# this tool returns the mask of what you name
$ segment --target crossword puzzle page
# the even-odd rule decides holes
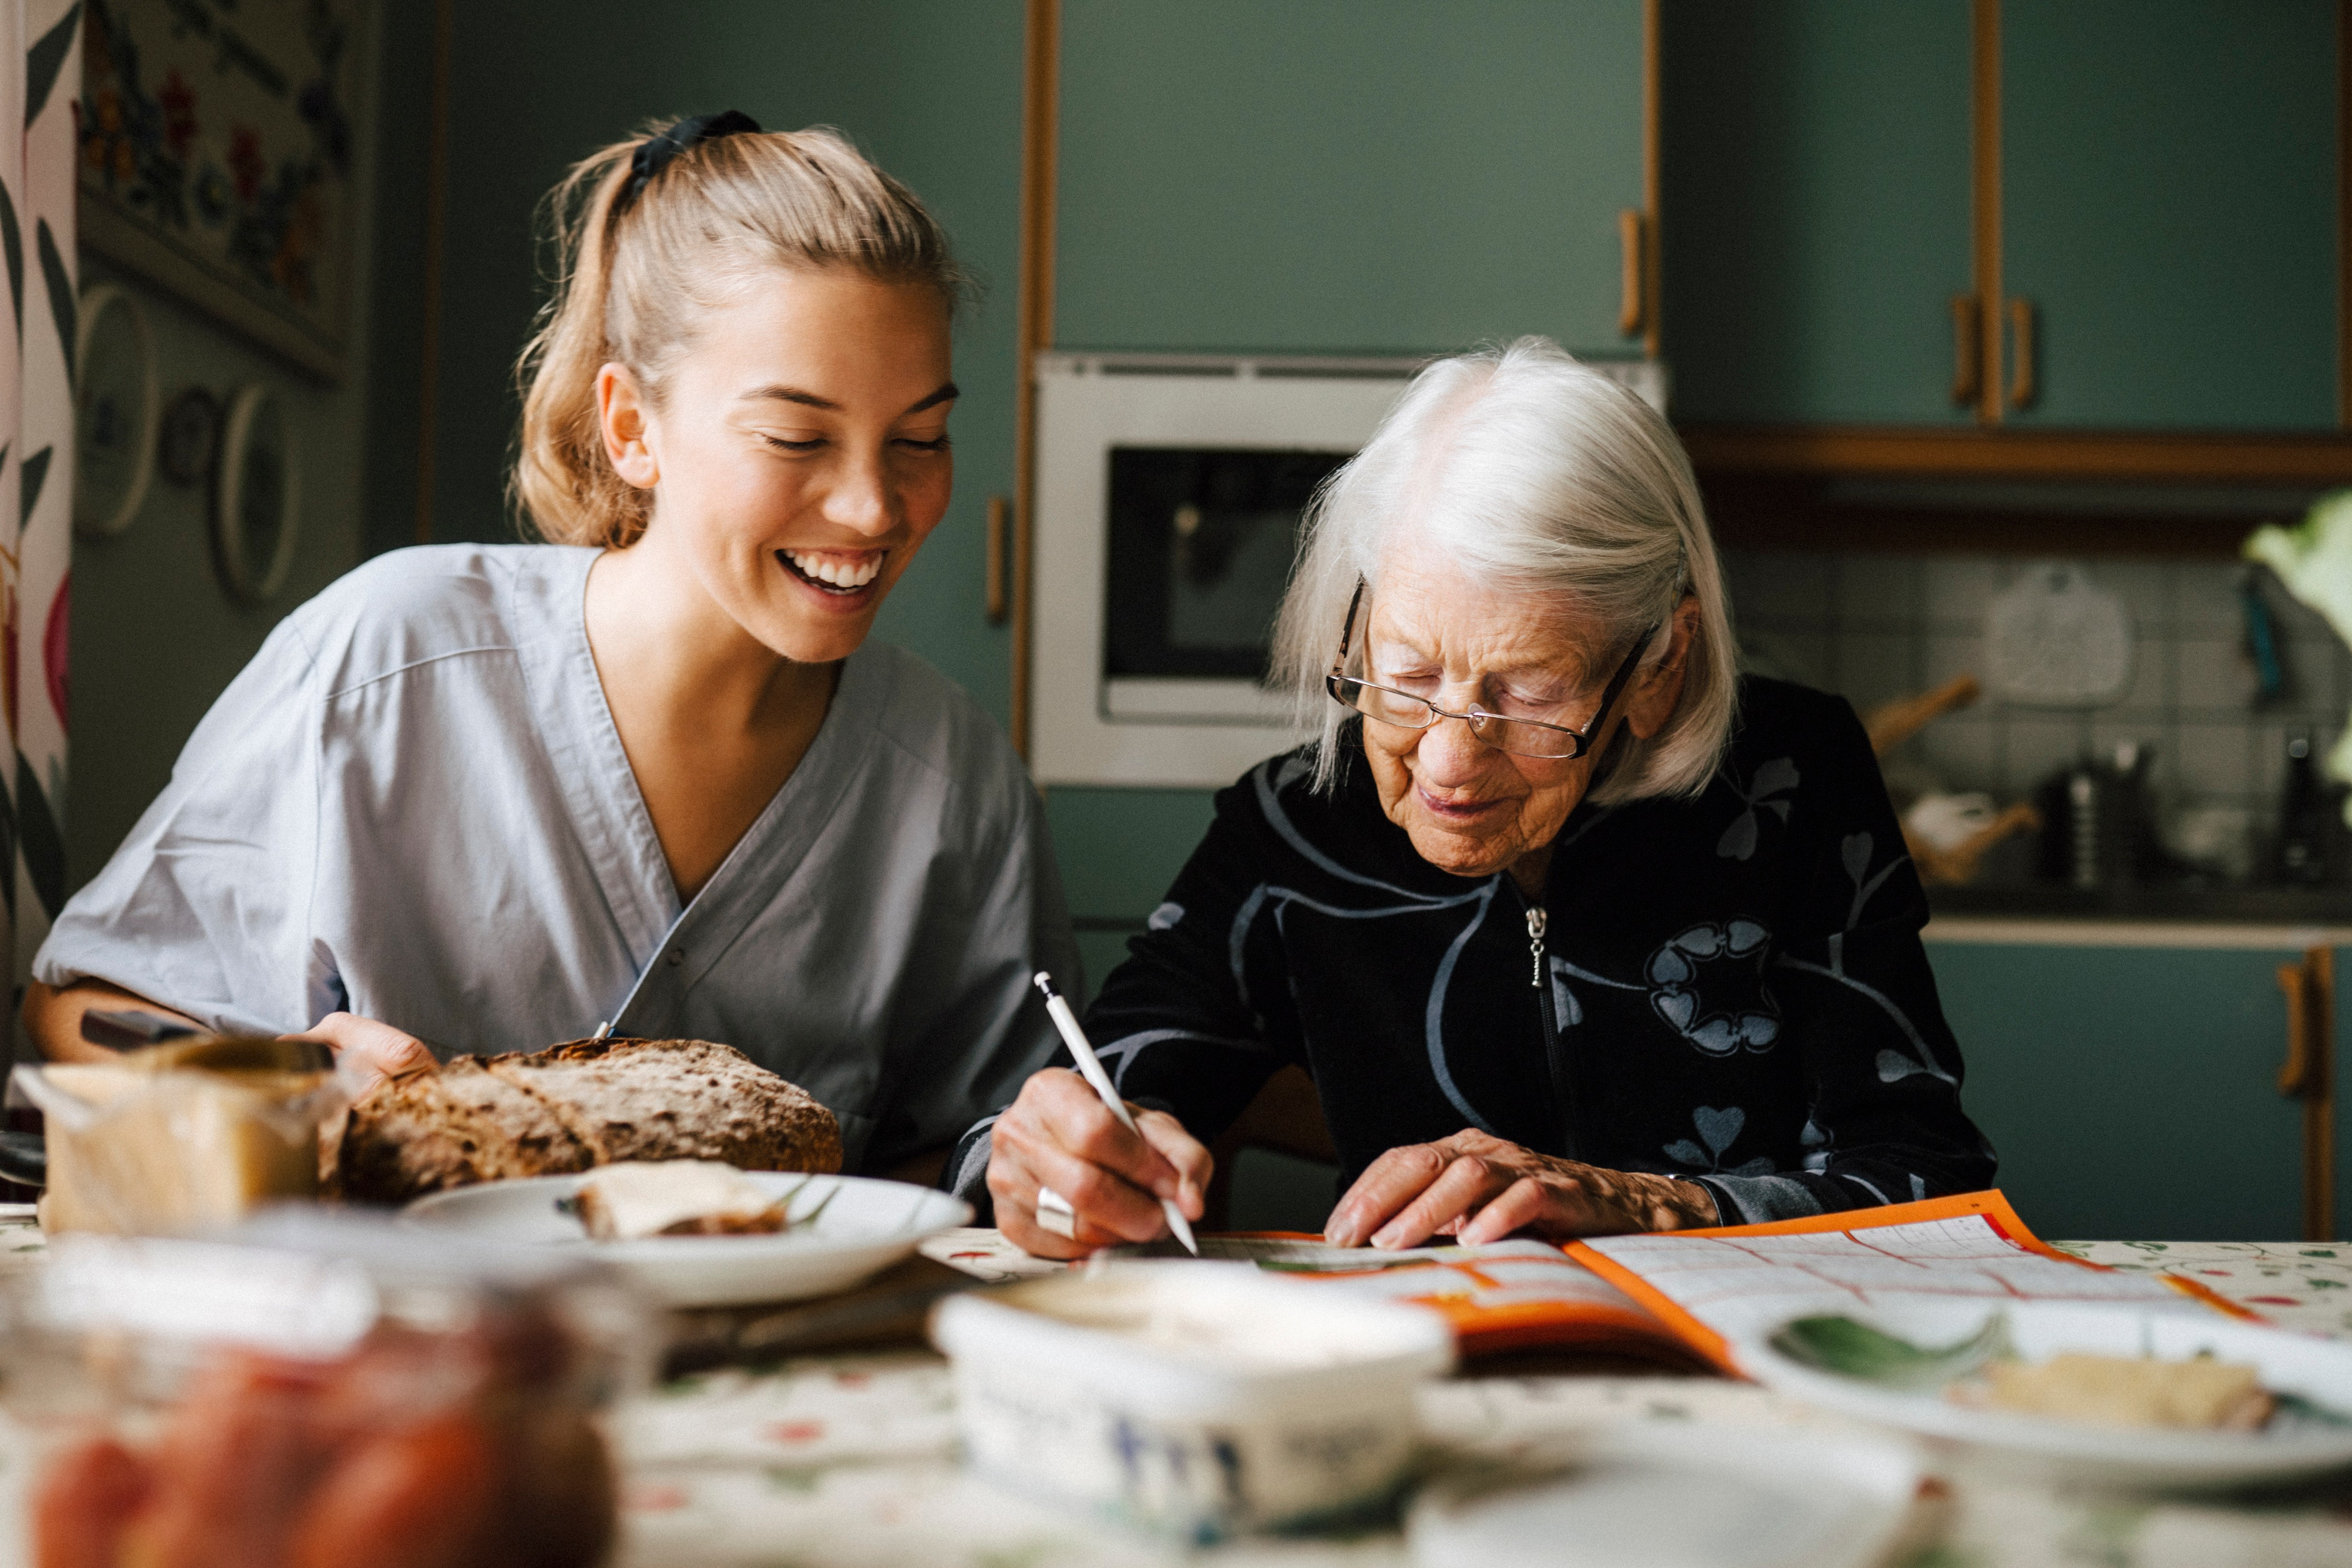
[[[1727,1342],[1803,1315],[1831,1314],[1922,1299],[1981,1299],[1988,1301],[2113,1301],[2193,1313],[2226,1306],[2184,1281],[2115,1271],[2067,1257],[2034,1238],[1999,1193],[1992,1192],[1768,1225],[1712,1231],[1606,1237],[1570,1244],[1568,1252],[1645,1307],[1717,1363],[1737,1371]]]

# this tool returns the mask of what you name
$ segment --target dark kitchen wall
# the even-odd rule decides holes
[[[267,384],[281,399],[300,461],[299,544],[286,584],[268,604],[239,605],[222,591],[212,563],[206,485],[178,487],[157,474],[134,521],[118,536],[75,539],[72,572],[70,753],[62,808],[69,889],[90,879],[162,787],[188,733],[280,618],[361,560],[384,510],[414,517],[413,488],[403,491],[401,476],[415,469],[414,416],[388,460],[381,411],[413,409],[416,227],[423,190],[431,6],[402,4],[376,6],[372,93],[357,107],[362,133],[356,298],[367,306],[353,326],[347,374],[327,385],[175,297],[83,248],[80,283],[117,282],[137,299],[153,331],[163,398],[199,385],[223,396],[247,383]]]

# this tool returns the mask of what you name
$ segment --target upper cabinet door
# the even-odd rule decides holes
[[[1188,0],[1181,4],[1065,0],[1062,17],[1055,342],[1069,348],[1296,353],[1412,353],[1455,350],[1486,340],[1541,332],[1582,353],[1639,354],[1641,338],[1621,332],[1620,211],[1642,207],[1643,51],[1641,0]]]
[[[2003,0],[2000,60],[2003,295],[2031,307],[2032,399],[2004,410],[2007,421],[2034,426],[2284,430],[2333,427],[2336,422],[2336,5],[2330,0]],[[2011,342],[2008,392],[2018,384],[2017,343]]]
[[[1952,397],[1957,368],[1952,296],[1970,289],[1970,12],[1965,0],[1665,0],[1661,42],[1662,195],[1664,357],[1673,370],[1675,418],[1709,423],[1948,423],[1972,418]]]

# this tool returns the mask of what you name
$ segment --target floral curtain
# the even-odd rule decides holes
[[[30,963],[64,896],[65,867],[60,825],[67,771],[67,661],[75,412],[77,119],[80,89],[80,0],[0,0],[0,127],[23,127],[21,142],[0,136],[0,259],[5,259],[10,308],[0,326],[0,518],[16,503],[14,543],[0,542],[0,577],[5,577],[5,625],[0,626],[0,708],[4,708],[13,757],[0,760],[9,874],[0,881],[12,952],[11,1038]]]

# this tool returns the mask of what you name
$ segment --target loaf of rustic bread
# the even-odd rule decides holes
[[[398,1205],[425,1194],[490,1180],[577,1172],[619,1161],[705,1160],[748,1169],[831,1173],[840,1169],[842,1148],[835,1117],[802,1089],[724,1045],[701,1041],[610,1038],[566,1042],[541,1052],[454,1058],[437,1073],[419,1074],[381,1085],[352,1109],[337,1153],[339,1185],[347,1201]]]

